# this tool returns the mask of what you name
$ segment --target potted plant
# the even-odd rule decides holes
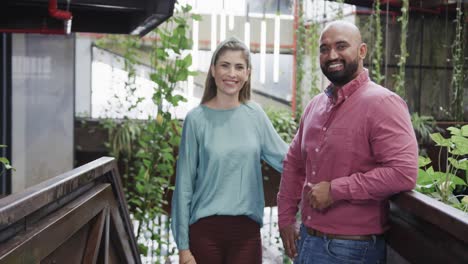
[[[439,148],[439,156],[435,164],[430,158],[419,156],[419,172],[416,190],[427,195],[464,211],[468,211],[468,178],[468,157],[468,124],[460,128],[452,127],[446,128],[450,133],[450,137],[446,138],[439,133],[434,133],[429,135]]]

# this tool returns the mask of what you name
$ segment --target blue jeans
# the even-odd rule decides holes
[[[297,246],[298,256],[294,259],[294,264],[330,264],[334,263],[339,264],[355,264],[359,263],[366,264],[381,264],[386,262],[386,244],[384,238],[380,236],[376,237],[372,240],[366,241],[331,239],[309,235],[304,225],[301,225],[300,232],[300,238],[297,242]]]

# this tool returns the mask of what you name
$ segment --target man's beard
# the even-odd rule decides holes
[[[331,61],[327,62],[325,65],[321,65],[321,69],[324,74],[328,79],[329,81],[335,85],[342,86],[349,82],[350,81],[355,77],[355,73],[357,72],[359,64],[358,57],[355,57],[357,58],[349,63],[345,63],[347,62],[343,60],[338,60],[339,61],[343,64],[343,70],[337,71],[329,71],[327,70],[329,65],[337,61],[337,60]]]

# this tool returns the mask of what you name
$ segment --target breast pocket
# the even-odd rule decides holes
[[[324,152],[323,155],[324,160],[328,162],[332,162],[334,165],[339,167],[341,171],[345,170],[349,168],[351,164],[353,159],[352,150],[353,149],[352,142],[353,142],[352,137],[353,136],[350,130],[346,128],[330,128],[325,135],[325,139],[323,149]]]
[[[351,149],[351,141],[352,143],[351,136],[352,136],[350,132],[347,128],[330,128],[326,134],[325,137],[325,144],[326,150],[330,151],[331,153],[336,154],[344,152],[349,152]]]

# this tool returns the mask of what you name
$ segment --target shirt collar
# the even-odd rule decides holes
[[[333,97],[333,89],[336,87],[332,84],[331,84],[325,89],[325,93],[329,98],[330,100],[334,101],[334,104],[339,104],[341,103],[352,95],[358,88],[362,87],[365,83],[369,81],[368,69],[364,68],[364,71],[360,73],[357,77],[346,84],[340,88],[338,87],[336,102]]]

